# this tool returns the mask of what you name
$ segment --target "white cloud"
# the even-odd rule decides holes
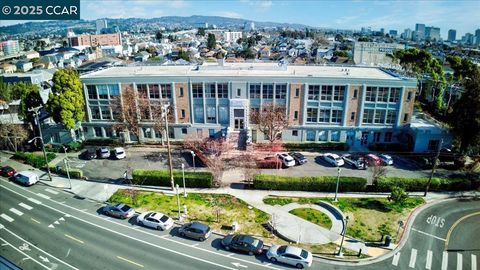
[[[241,18],[242,16],[242,15],[236,12],[230,11],[226,11],[222,12],[216,13],[214,15],[223,17],[236,18]]]
[[[273,3],[271,0],[239,0],[240,3],[244,3],[249,5],[252,6],[256,7],[256,11],[261,10],[259,11],[264,11],[268,10],[272,7]]]

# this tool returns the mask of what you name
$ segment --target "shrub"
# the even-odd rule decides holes
[[[142,185],[165,186],[171,186],[170,179],[170,175],[168,170],[145,170],[137,169],[132,172],[133,179],[133,183]],[[213,177],[212,173],[208,172],[185,172],[185,181],[186,187],[193,188],[211,188],[213,185]],[[174,182],[180,186],[183,186],[182,171],[173,171]]]
[[[83,179],[83,171],[80,169],[74,168],[70,168],[69,171],[70,177],[73,178],[79,179]],[[51,166],[49,171],[66,176],[68,175],[66,170],[63,168],[58,166],[56,167]]]
[[[17,159],[24,160],[26,164],[30,165],[36,168],[42,168],[46,166],[45,159],[43,155],[44,154],[40,154],[30,153],[18,151],[14,154],[13,158]],[[55,153],[47,152],[46,154],[48,162],[50,162],[54,159],[55,159],[56,155]]]
[[[282,167],[282,163],[280,159],[276,157],[270,157],[262,160],[257,160],[256,163],[257,167],[263,169],[273,169],[280,168]]]
[[[79,141],[74,141],[72,142],[71,142],[67,145],[68,149],[68,151],[75,152],[77,152],[83,149],[84,147],[84,143]]]
[[[378,191],[387,192],[391,191],[393,187],[397,186],[402,188],[407,191],[424,191],[428,182],[428,177],[420,178],[414,178],[392,177],[387,177],[385,176],[378,179],[376,188]],[[472,180],[465,178],[454,178],[450,179],[446,178],[437,178],[433,177],[429,189],[431,191],[457,191],[468,190],[472,189]]]
[[[341,142],[326,142],[324,143],[284,143],[283,145],[287,150],[288,151],[299,151],[318,152],[328,150],[346,151],[349,149],[349,145],[347,143]]]
[[[254,177],[254,187],[258,189],[275,190],[288,190],[311,191],[321,191],[334,192],[336,187],[337,176],[321,176],[313,177],[309,176],[301,177],[295,177],[271,175],[259,174]],[[364,191],[367,183],[367,179],[358,177],[340,177],[339,190],[343,192],[360,191]]]
[[[400,205],[404,204],[407,199],[408,199],[408,195],[403,188],[396,186],[395,185],[392,189],[390,196],[388,198],[389,201],[391,201],[396,204],[400,204]]]

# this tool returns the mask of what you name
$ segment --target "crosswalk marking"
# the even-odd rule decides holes
[[[24,213],[14,208],[11,208],[8,210],[19,216],[22,216],[23,214]]]
[[[428,270],[432,269],[431,268],[432,260],[432,252],[433,251],[429,250],[427,252],[426,262],[426,266],[424,267]]]
[[[398,263],[400,256],[401,253],[399,252],[397,253],[393,256],[392,265],[397,266],[398,264]]]
[[[444,251],[442,257],[442,261],[441,270],[447,270],[448,262],[448,252]]]
[[[30,210],[34,208],[28,205],[23,203],[19,203],[19,207],[20,206],[28,210]]]
[[[37,200],[32,198],[28,198],[28,200],[36,204],[41,204],[43,203]]]
[[[417,250],[412,248],[411,253],[409,264],[410,269],[411,268],[414,268],[415,266],[416,259],[417,255]]]
[[[43,198],[46,199],[50,199],[50,197],[46,195],[41,193],[37,193],[38,196]]]
[[[7,215],[3,213],[0,215],[0,217],[1,217],[9,222],[15,221],[14,220],[14,219]]]
[[[58,192],[49,188],[47,188],[44,190],[52,194],[56,195],[60,194]]]
[[[455,269],[460,270],[462,270],[462,262],[463,264],[462,260],[463,256],[461,253],[457,253],[457,268]]]
[[[475,254],[471,254],[471,270],[477,270],[477,256]]]

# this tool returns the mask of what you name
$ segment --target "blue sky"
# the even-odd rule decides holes
[[[156,0],[81,0],[81,18],[86,19],[93,19],[106,17],[115,18],[126,18],[133,17],[148,18],[173,15],[183,16],[198,15],[215,15],[240,18],[249,20],[300,23],[312,26],[347,29],[358,29],[369,26],[373,29],[385,28],[385,30],[396,29],[401,33],[406,28],[414,29],[417,22],[440,27],[442,37],[446,38],[448,29],[457,29],[457,38],[467,32],[473,33],[475,29],[480,28],[480,1],[476,0],[457,1],[453,0],[441,1],[432,0],[420,1],[405,0],[387,1],[361,0],[345,0],[329,1],[325,0],[295,1],[265,0],[216,0],[204,1],[172,0],[168,1]]]

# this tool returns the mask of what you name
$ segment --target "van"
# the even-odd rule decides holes
[[[15,180],[18,182],[27,186],[29,186],[33,185],[39,181],[39,176],[36,174],[30,171],[22,171],[15,174]]]

